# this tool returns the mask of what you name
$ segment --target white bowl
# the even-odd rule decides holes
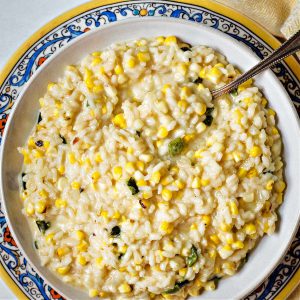
[[[208,45],[224,54],[229,61],[244,71],[248,69],[260,60],[245,46],[224,34],[218,31],[199,24],[175,19],[157,18],[132,19],[105,26],[79,37],[53,56],[34,74],[21,94],[9,118],[4,135],[1,156],[1,197],[7,221],[19,247],[30,262],[40,274],[53,288],[67,298],[76,299],[87,299],[87,294],[65,283],[40,264],[39,258],[33,246],[33,240],[26,217],[21,213],[22,204],[19,198],[18,178],[22,165],[22,158],[17,151],[17,147],[22,146],[25,142],[36,121],[39,107],[38,99],[45,93],[48,82],[57,80],[62,74],[65,66],[79,61],[87,54],[105,47],[116,42],[144,37],[164,35],[174,35],[187,42],[193,44]],[[256,84],[260,86],[269,102],[277,113],[279,126],[284,144],[285,178],[288,184],[283,203],[279,210],[280,220],[277,232],[269,237],[264,237],[251,254],[248,263],[236,275],[220,281],[219,286],[216,291],[203,293],[200,299],[239,299],[246,295],[265,279],[280,260],[286,251],[297,228],[300,212],[300,186],[299,182],[300,174],[299,156],[300,152],[300,125],[294,106],[280,83],[271,71],[267,71],[256,77]]]

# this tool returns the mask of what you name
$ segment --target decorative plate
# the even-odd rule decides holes
[[[252,21],[232,10],[209,0],[185,0],[181,2],[161,1],[135,1],[119,2],[112,0],[96,0],[78,7],[64,14],[46,25],[37,32],[15,53],[6,66],[0,76],[0,143],[11,108],[30,77],[48,58],[72,40],[88,31],[106,24],[128,18],[157,17],[161,16],[188,20],[192,22],[197,22],[221,31],[248,46],[260,58],[267,56],[273,49],[279,47],[279,42],[262,28]],[[64,299],[39,276],[21,253],[12,237],[2,210],[0,201],[0,275],[19,299]],[[269,277],[244,298],[248,300],[257,299],[285,299],[300,280],[300,226],[288,251]],[[277,64],[272,70],[279,79],[293,101],[300,115],[300,66],[294,58],[289,58],[285,62]]]

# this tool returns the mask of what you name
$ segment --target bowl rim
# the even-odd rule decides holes
[[[94,29],[74,39],[61,48],[44,62],[42,66],[37,70],[34,73],[26,83],[18,96],[10,113],[5,128],[0,149],[0,200],[3,205],[3,212],[11,232],[21,252],[29,263],[33,266],[38,274],[44,279],[45,283],[50,285],[64,297],[67,298],[64,293],[49,280],[45,276],[41,276],[41,272],[39,270],[28,256],[18,238],[18,236],[15,232],[13,224],[9,215],[7,212],[7,207],[4,195],[3,182],[4,173],[3,168],[3,162],[4,150],[6,146],[6,142],[8,133],[14,118],[15,113],[24,96],[32,83],[46,67],[62,53],[66,51],[75,44],[84,39],[100,31],[110,30],[111,27],[118,27],[128,23],[161,22],[182,24],[199,28],[212,32],[214,35],[218,35],[224,37],[225,33],[202,24],[181,19],[175,19],[163,16],[157,17],[150,17],[124,19],[114,23],[105,24],[105,26]],[[290,235],[289,241],[284,247],[278,259],[263,272],[264,276],[259,276],[260,280],[256,280],[256,284],[243,290],[240,295],[234,297],[243,297],[257,288],[272,272],[276,267],[278,263],[284,256],[292,242],[300,224],[300,213],[299,211],[297,222]],[[283,87],[278,79],[272,71],[270,69],[263,71],[266,73],[277,83],[277,87],[286,95],[288,105],[292,112],[293,117],[296,121],[300,139],[300,120],[294,105],[286,90]],[[231,38],[231,43],[244,50],[251,58],[257,62],[261,61],[247,46]],[[259,246],[260,240],[256,246]]]

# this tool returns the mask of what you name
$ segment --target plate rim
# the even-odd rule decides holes
[[[103,6],[121,3],[125,3],[128,1],[112,0],[92,0],[88,2],[75,7],[63,13],[51,20],[32,34],[12,55],[4,66],[0,73],[0,86],[4,83],[10,73],[16,64],[29,48],[44,36],[63,23],[87,11]],[[176,2],[205,8],[225,16],[238,23],[245,26],[245,28],[253,33],[267,44],[273,49],[278,47],[282,44],[262,26],[238,11],[211,0],[176,0],[171,2]],[[0,264],[0,276],[18,299],[28,299],[28,298],[5,269],[5,267]],[[300,267],[291,278],[286,285],[278,294],[274,299],[286,299],[292,292],[300,282]],[[300,81],[300,65],[293,56],[284,60],[296,78]],[[147,0],[143,2],[148,2]]]

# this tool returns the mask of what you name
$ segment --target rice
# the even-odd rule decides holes
[[[109,299],[182,299],[216,288],[216,280],[233,275],[244,262],[247,254],[264,234],[274,233],[278,207],[282,202],[284,187],[281,155],[281,138],[275,123],[275,112],[267,106],[267,101],[250,79],[236,90],[213,101],[209,91],[228,83],[240,74],[221,54],[206,46],[191,46],[171,37],[159,37],[115,44],[104,50],[90,54],[77,65],[67,67],[63,76],[55,83],[49,83],[46,94],[40,100],[40,118],[25,146],[18,151],[25,157],[20,192],[24,205],[24,211],[31,223],[36,247],[42,263],[58,275],[63,281],[85,289],[92,298],[98,296]]]

